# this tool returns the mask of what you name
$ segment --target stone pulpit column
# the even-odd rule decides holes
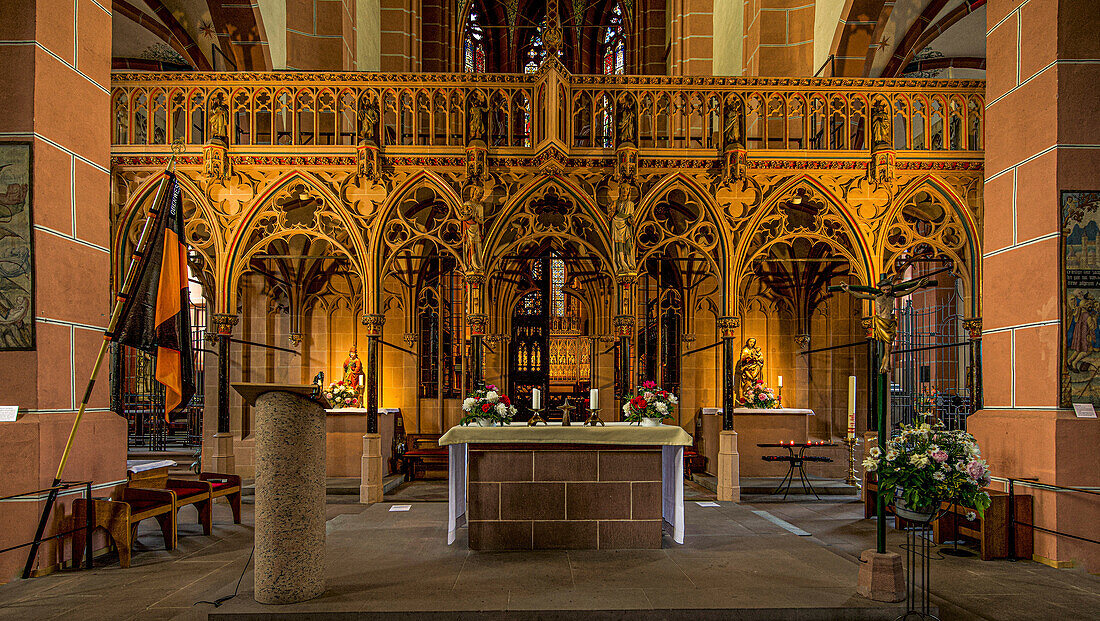
[[[314,385],[288,386],[272,384],[233,384],[234,388],[255,408],[256,431],[255,452],[255,600],[267,604],[288,604],[308,600],[318,596],[325,591],[325,488],[326,465],[325,446],[326,414],[324,407],[312,397]]]

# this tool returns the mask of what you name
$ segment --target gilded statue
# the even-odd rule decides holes
[[[725,110],[725,115],[723,129],[724,144],[725,148],[744,147],[744,136],[742,118],[742,104],[740,98],[734,97],[727,102]]]
[[[636,126],[634,110],[630,105],[625,105],[622,110],[618,125],[618,145],[629,144],[634,144],[636,140]]]
[[[889,148],[893,147],[892,126],[889,112],[885,100],[879,99],[873,104],[871,118],[872,149],[883,148]]]
[[[855,298],[873,300],[874,312],[872,319],[872,337],[885,345],[879,373],[888,373],[891,367],[892,345],[897,333],[897,321],[895,315],[895,300],[923,287],[935,285],[937,281],[924,277],[900,283],[893,274],[884,274],[876,287],[862,287],[854,288],[845,282],[838,287]]]
[[[219,95],[216,100],[212,103],[210,110],[209,125],[209,139],[221,139],[227,142],[228,132],[229,110],[226,104],[224,95]]]
[[[363,144],[377,144],[379,112],[376,100],[364,97],[360,102],[359,115],[360,124],[359,129],[360,139]]]
[[[355,390],[359,389],[360,376],[363,372],[363,365],[357,354],[357,348],[353,345],[349,350],[348,356],[343,364],[343,383]]]
[[[463,227],[463,254],[465,259],[467,272],[480,272],[482,268],[482,235],[481,231],[484,220],[484,206],[482,200],[484,196],[484,189],[480,186],[467,186],[468,197],[461,205],[459,214]]]
[[[470,97],[468,108],[468,142],[479,140],[485,141],[487,127],[486,120],[488,109],[487,103],[483,94],[479,91],[474,91]]]
[[[750,388],[763,378],[763,370],[765,361],[763,353],[758,349],[756,338],[748,338],[745,342],[741,355],[736,367],[737,379],[737,392],[739,399],[745,400]]]
[[[617,274],[631,274],[637,271],[634,249],[634,217],[635,205],[632,194],[633,188],[627,184],[620,188],[611,225],[614,254],[614,266]]]

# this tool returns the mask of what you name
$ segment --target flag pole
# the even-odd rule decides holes
[[[161,180],[129,263],[122,287],[115,300],[113,310],[98,353],[57,469],[53,483],[48,494],[24,569],[22,579],[29,578],[50,513],[58,495],[64,470],[68,460],[78,427],[86,409],[106,352],[113,338],[113,333],[117,327],[125,301],[129,296],[135,277],[138,266],[147,248],[149,234],[168,184],[168,176],[164,176]],[[172,151],[165,172],[174,173],[176,157],[184,150],[183,142],[177,141],[171,147]]]

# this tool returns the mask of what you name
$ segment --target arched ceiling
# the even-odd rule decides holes
[[[113,20],[113,65],[117,68],[146,69],[190,69],[203,70],[218,69],[263,70],[271,67],[259,6],[256,2],[212,0],[112,0]]]

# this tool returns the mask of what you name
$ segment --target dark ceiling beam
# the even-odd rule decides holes
[[[949,0],[931,0],[921,14],[907,30],[904,36],[897,43],[894,53],[886,65],[880,77],[888,77],[895,76],[900,68],[904,67],[905,54],[903,50],[910,50],[932,22],[935,17],[943,8]]]
[[[915,55],[927,47],[938,37],[959,21],[986,4],[987,0],[968,0],[951,11],[940,20],[925,30],[917,40],[907,49],[899,49],[895,51],[895,58],[900,52],[903,56],[903,60],[898,66],[907,68],[900,73],[908,73],[908,66]],[[884,73],[882,77],[898,77],[895,75]]]
[[[172,30],[143,11],[125,0],[112,0],[113,13],[129,19],[169,45],[174,50],[178,53],[190,64],[191,68],[203,70],[209,70],[209,65],[201,54],[197,54],[201,62],[193,57],[185,42],[177,37]]]
[[[901,73],[903,75],[919,71],[948,68],[952,67],[957,68],[968,68],[986,70],[986,59],[983,57],[940,57],[938,58],[930,58],[912,62],[907,65]]]

